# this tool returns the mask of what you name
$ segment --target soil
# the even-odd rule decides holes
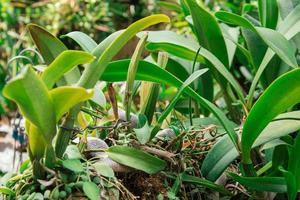
[[[124,186],[130,190],[130,192],[134,194],[138,199],[145,200],[152,200],[157,199],[158,194],[163,194],[164,197],[168,196],[167,195],[167,190],[164,185],[162,181],[166,178],[161,174],[149,175],[145,173],[141,172],[137,172],[137,173],[125,175],[127,176],[123,178],[122,182]]]

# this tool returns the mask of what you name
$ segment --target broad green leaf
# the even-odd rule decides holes
[[[189,175],[184,173],[181,177],[183,182],[189,183],[201,186],[212,190],[215,191],[219,192],[223,194],[231,196],[231,193],[222,186],[215,184],[215,183],[205,179],[194,176]]]
[[[77,104],[81,102],[85,101],[89,99],[93,96],[93,90],[88,90],[84,88],[80,87],[70,86],[63,86],[50,90],[50,92],[49,93],[52,99],[56,116],[56,121],[58,122],[63,115],[64,114],[70,109]]]
[[[201,169],[203,176],[212,181],[216,181],[217,179],[224,171],[229,165],[231,163],[238,157],[238,153],[230,139],[230,138],[226,135],[215,144],[209,152],[203,162]],[[262,132],[257,139],[252,148],[259,146],[275,139],[279,138],[288,134],[296,131],[300,129],[300,120],[292,120],[295,119],[300,118],[300,111],[294,111],[292,112],[284,113],[275,118],[277,120],[271,122]]]
[[[136,75],[136,79],[139,80],[154,82],[165,84],[179,88],[183,83],[177,78],[163,69],[151,63],[144,61],[140,61],[137,73]],[[227,118],[222,111],[213,104],[200,96],[193,90],[191,88],[187,87],[184,92],[194,99],[205,108],[212,112],[220,121],[224,128],[230,136],[233,142],[237,147],[236,138],[236,134],[233,128],[232,124]],[[125,81],[128,69],[129,60],[119,60],[121,61],[112,62],[110,63],[100,79],[101,80],[112,82]]]
[[[229,176],[236,181],[245,186],[248,187],[257,191],[267,191],[272,192],[283,193],[287,192],[287,188],[285,179],[282,177],[242,177],[232,173],[230,173]]]
[[[94,87],[94,86],[99,78],[100,75],[100,78],[109,63],[122,47],[139,32],[144,29],[150,26],[163,22],[170,22],[170,18],[165,15],[159,14],[156,15],[153,15],[139,20],[132,24],[123,32],[108,46],[100,57],[100,58],[90,64],[90,65],[86,67],[78,83],[80,87],[81,86],[88,88]]]
[[[114,172],[111,167],[106,164],[103,162],[97,162],[91,165],[95,168],[95,169],[98,174],[106,177],[111,178],[115,177]]]
[[[61,53],[66,50],[67,50],[67,47],[57,38],[46,30],[39,26],[34,24],[29,24],[28,23],[27,28],[33,40],[45,61],[48,66],[60,53]],[[59,85],[64,85],[68,84],[68,85],[76,83],[77,81],[80,77],[80,72],[78,68],[75,68],[63,76],[65,77],[64,78],[60,80]]]
[[[82,164],[79,159],[66,159],[68,160],[63,160],[62,163],[63,167],[72,171],[76,173],[79,173],[84,171],[84,169],[82,165]]]
[[[98,186],[93,182],[84,182],[83,184],[83,188],[82,188],[85,195],[91,200],[99,200],[100,198],[100,190]]]
[[[81,51],[69,50],[65,50],[67,51],[64,51],[56,57],[54,61],[44,70],[41,76],[42,80],[44,81],[48,88],[49,89],[51,89],[54,85],[63,75],[71,70],[75,67],[80,64],[83,64],[91,62],[94,58],[91,54]]]
[[[191,61],[195,58],[197,50],[199,49],[199,46],[195,46],[195,42],[184,37],[171,32],[159,31],[157,32],[149,32],[148,42],[150,42],[146,47],[150,50],[162,50],[167,52],[171,54],[174,52],[185,53],[180,50],[187,49],[193,52]],[[244,97],[243,92],[239,84],[225,66],[216,56],[206,49],[202,47],[199,52],[199,56],[198,57],[206,59],[206,64],[211,64],[212,68],[216,69],[232,86],[242,102],[244,102]],[[155,36],[160,35],[160,38]],[[178,56],[176,53],[174,55]]]
[[[166,162],[156,157],[144,152],[140,150],[129,147],[123,146],[111,146],[107,151],[108,157],[117,162],[126,166],[128,166],[145,172],[149,174],[153,174],[158,172],[162,170],[166,167]]]
[[[261,133],[261,132],[268,124],[271,120],[279,114],[283,112],[300,101],[299,89],[300,81],[300,69],[295,69],[283,75],[274,81],[267,89],[257,101],[251,110],[244,124],[242,136],[241,140],[243,160],[244,163],[247,164],[251,163],[250,155],[250,151],[252,146],[257,138]]]
[[[278,16],[278,9],[277,0],[258,0],[259,15],[261,23],[264,27],[272,29],[275,29],[277,24]]]
[[[45,85],[39,76],[34,72],[32,68],[26,67],[19,75],[7,83],[2,93],[8,98],[16,102],[20,110],[24,117],[40,129],[45,138],[49,140],[53,138],[56,132],[55,114],[53,105],[52,100]]]
[[[199,5],[193,0],[185,0],[185,2],[189,8],[193,21],[194,26],[195,34],[201,46],[202,46],[214,54],[223,64],[227,69],[229,65],[229,64],[226,46],[224,38],[220,28],[214,16],[209,13],[209,12]]]
[[[205,69],[198,70],[196,71],[192,74],[189,77],[182,85],[178,90],[177,94],[176,95],[172,100],[168,106],[165,109],[160,116],[158,120],[158,124],[162,124],[162,123],[173,109],[184,91],[189,85],[203,74],[209,70],[205,68]]]
[[[82,32],[78,31],[74,31],[60,37],[63,38],[67,37],[72,39],[85,51],[90,53],[96,48],[97,44],[93,39],[86,34]]]

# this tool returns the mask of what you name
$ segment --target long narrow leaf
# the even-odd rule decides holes
[[[300,92],[299,94],[300,86],[300,69],[296,69],[287,73],[280,77],[272,83],[258,100],[253,107],[250,112],[247,118],[243,128],[243,132],[241,142],[242,146],[243,162],[247,164],[251,163],[250,155],[250,151],[252,146],[257,138],[261,133],[261,132],[268,124],[271,120],[279,114],[283,112],[300,101]]]
[[[283,193],[287,192],[286,182],[284,178],[282,177],[242,177],[232,173],[229,173],[230,177],[234,179],[236,181],[245,186],[255,190],[258,191],[267,191],[272,192]]]

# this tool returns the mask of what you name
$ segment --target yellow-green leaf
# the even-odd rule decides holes
[[[85,101],[93,97],[93,90],[89,89],[89,90],[86,89],[81,87],[69,86],[61,86],[50,91],[49,93],[53,101],[54,108],[56,116],[56,121],[59,121],[63,114],[67,112],[71,108],[77,104],[81,102]]]
[[[48,139],[52,139],[56,132],[56,128],[54,108],[52,102],[52,100],[49,94],[46,86],[38,75],[34,72],[32,68],[26,67],[23,72],[13,79],[7,83],[2,93],[8,98],[16,102],[20,110],[24,117],[41,130],[44,137]]]
[[[86,52],[73,50],[67,50],[65,51],[64,51],[56,57],[54,61],[46,68],[42,74],[41,78],[45,83],[49,90],[50,89],[51,89],[56,82],[66,73],[73,69],[75,67],[80,64],[84,64],[88,63],[92,61],[94,57],[90,54]]]

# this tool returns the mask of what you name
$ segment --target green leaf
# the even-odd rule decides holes
[[[231,193],[222,186],[215,184],[215,183],[205,179],[194,176],[188,175],[184,173],[183,175],[182,173],[182,181],[184,182],[193,184],[201,186],[212,190],[215,191],[219,192],[223,194],[231,196]]]
[[[272,192],[283,193],[287,192],[286,182],[284,178],[282,177],[242,177],[232,173],[229,173],[229,176],[236,181],[245,186],[255,190],[258,191],[267,191]]]
[[[236,14],[223,11],[219,11],[215,13],[215,16],[220,20],[226,23],[234,25],[238,25],[238,26],[246,28],[255,32],[255,29],[252,23],[250,22],[245,18]]]
[[[56,116],[56,121],[58,122],[63,115],[67,112],[74,106],[81,102],[83,102],[93,97],[93,90],[89,89],[89,90],[86,89],[81,87],[71,86],[62,86],[51,90],[49,93],[52,99]]]
[[[212,148],[207,155],[202,164],[201,171],[204,177],[211,181],[216,181],[218,178],[224,171],[228,166],[231,163],[238,157],[238,153],[230,139],[227,135],[226,135],[217,142]],[[271,122],[262,132],[257,139],[252,148],[259,146],[268,142],[289,134],[296,131],[300,129],[300,120],[291,120],[294,119],[300,118],[300,111],[294,111],[292,112],[284,113],[275,118],[277,120]]]
[[[70,145],[68,146],[67,146],[65,154],[66,155],[68,159],[81,159],[82,157],[81,153],[79,151],[78,147],[75,145]]]
[[[152,63],[144,61],[140,61],[136,76],[136,79],[139,80],[154,82],[165,84],[179,88],[183,83],[177,78],[163,69]],[[212,112],[218,119],[224,127],[224,128],[230,136],[233,143],[237,146],[236,140],[237,138],[236,134],[233,128],[232,124],[227,118],[222,111],[213,104],[200,96],[193,90],[188,87],[185,89],[185,93],[194,99],[199,103],[205,108]],[[102,80],[112,82],[125,81],[128,69],[129,60],[121,60],[119,61],[111,62],[103,74],[99,79]]]
[[[63,160],[62,163],[63,167],[72,171],[76,173],[79,173],[84,171],[84,169],[81,162],[79,161],[81,160],[75,159],[66,159],[68,160]]]
[[[100,198],[100,190],[98,186],[96,184],[92,182],[84,182],[83,185],[83,191],[86,196],[91,200],[99,200]]]
[[[96,46],[92,52],[93,55],[97,58],[99,58],[103,53],[110,45],[113,41],[121,35],[125,30],[120,30],[118,31],[117,31],[111,34],[107,37],[101,42]]]
[[[107,151],[108,157],[117,162],[126,166],[128,166],[145,172],[149,174],[154,174],[162,170],[166,167],[166,162],[160,159],[142,151],[130,147],[122,146],[111,146]]]
[[[26,131],[28,135],[28,137],[29,145],[28,143],[30,153],[29,153],[31,161],[34,160],[38,160],[42,158],[44,156],[46,147],[47,145],[47,141],[48,143],[52,140],[46,140],[44,136],[42,131],[33,124],[31,123],[26,119],[25,121]]]
[[[248,20],[238,15],[222,11],[220,11],[216,13],[216,15],[219,19],[228,23],[235,24],[249,29],[258,34],[269,47],[285,62],[290,66],[297,68],[297,62],[295,57],[294,54],[293,46],[288,42],[287,38],[278,31],[275,31],[271,29],[253,26]]]
[[[78,83],[79,86],[84,86],[82,87],[89,88],[94,87],[97,81],[101,76],[105,70],[108,64],[124,45],[140,31],[150,26],[163,22],[170,22],[170,18],[165,15],[159,14],[155,15],[153,15],[139,20],[132,24],[113,41],[105,50],[97,60],[93,62],[88,66],[85,69]]]
[[[138,64],[141,58],[144,48],[148,36],[146,33],[139,41],[134,52],[130,61],[129,67],[127,75],[126,86],[124,99],[124,103],[123,104],[125,109],[126,115],[126,120],[129,121],[130,121],[131,106],[133,95],[133,89],[135,78],[136,73],[138,66]]]
[[[95,169],[98,174],[106,177],[111,178],[115,177],[114,170],[113,172],[112,168],[103,162],[97,162],[92,165]]]
[[[136,135],[138,140],[141,144],[145,144],[150,140],[151,134],[151,129],[148,123],[147,117],[145,115],[141,114],[138,115],[139,123],[139,128],[137,128],[133,129]]]
[[[277,24],[278,16],[278,9],[277,0],[258,0],[259,15],[261,23],[263,26],[271,29],[275,29]]]
[[[169,53],[178,57],[193,61],[196,57],[196,53],[200,46],[197,43],[193,38],[189,38],[182,36],[179,35],[171,31],[147,31],[148,35],[148,40],[147,38],[148,43],[146,46],[147,49],[151,51],[163,50],[168,52]],[[198,63],[199,62],[204,64],[205,60],[200,54],[197,58]],[[145,32],[141,32],[136,35],[141,38],[141,37],[144,33]]]
[[[274,81],[261,96],[257,101],[251,110],[246,120],[244,125],[243,130],[241,141],[242,148],[243,162],[247,164],[251,163],[250,154],[251,148],[255,141],[262,131],[274,117],[283,112],[300,101],[300,95],[299,91],[300,83],[300,69],[295,69],[283,75]]]
[[[3,90],[3,94],[8,98],[16,102],[20,110],[24,117],[40,129],[44,137],[50,140],[53,138],[56,132],[56,126],[54,109],[53,105],[52,100],[45,85],[39,76],[34,72],[32,68],[26,67],[23,72],[13,79],[9,81]]]
[[[289,40],[299,33],[300,29],[299,22],[300,24],[300,5],[299,5],[294,9],[293,9],[287,17],[282,21],[278,27],[278,31],[281,33]],[[261,64],[252,82],[251,87],[249,93],[249,104],[248,102],[249,107],[251,106],[252,102],[252,98],[257,84],[259,80],[261,75],[272,58],[275,55],[274,52],[268,50],[265,55]]]
[[[81,51],[69,50],[65,50],[67,51],[64,51],[56,57],[54,61],[45,69],[41,76],[42,80],[44,81],[48,88],[49,89],[51,89],[54,85],[63,75],[71,70],[75,67],[80,64],[83,64],[91,62],[94,58],[91,54]]]
[[[192,0],[185,0],[185,2],[189,8],[193,21],[195,32],[195,34],[201,46],[202,46],[214,54],[223,64],[227,69],[229,65],[227,50],[224,38],[220,28],[214,16],[212,15],[202,7],[197,4],[196,1]]]
[[[67,49],[65,45],[62,42],[49,32],[43,28],[37,25],[33,24],[29,24],[28,23],[27,28],[35,44],[40,52],[46,63],[46,64],[50,64],[58,55]]]
[[[86,34],[82,32],[78,31],[74,31],[62,36],[61,37],[61,38],[65,38],[67,37],[72,39],[85,51],[90,53],[96,48],[97,44],[93,39]]]
[[[285,62],[290,66],[295,68],[298,67],[298,66],[295,55],[295,50],[291,43],[281,34],[278,32],[271,29],[259,27],[256,27],[256,30],[258,33],[270,48]]]
[[[184,68],[187,66],[183,66],[184,64],[179,62],[180,58],[175,58],[169,57],[168,60],[168,62],[165,68],[166,70],[178,78],[182,81],[186,80],[189,76],[189,73],[187,68]],[[148,61],[147,59],[146,61]],[[150,60],[149,62],[151,62]]]
[[[26,26],[33,40],[45,61],[48,66],[60,53],[61,53],[66,50],[67,50],[67,47],[57,38],[46,30],[39,26],[34,24],[29,24]],[[64,78],[60,80],[59,85],[64,85],[68,84],[68,85],[76,83],[77,81],[80,77],[80,72],[78,68],[75,68],[63,76],[65,77]]]

